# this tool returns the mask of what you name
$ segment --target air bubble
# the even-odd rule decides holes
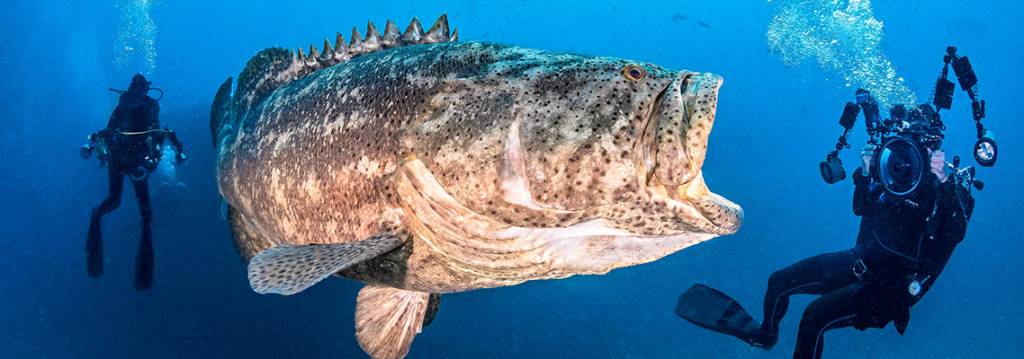
[[[845,83],[868,89],[878,101],[886,105],[899,104],[917,104],[916,95],[904,84],[904,80],[897,76],[894,66],[882,50],[883,22],[873,17],[870,0],[850,0],[846,2],[831,0],[785,0],[778,2],[778,10],[771,21],[767,34],[770,49],[779,55],[787,65],[797,65],[811,58],[815,59],[823,70],[835,72],[844,77]]]

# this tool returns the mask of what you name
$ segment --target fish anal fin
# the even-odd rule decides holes
[[[248,279],[253,290],[261,294],[272,293],[291,295],[302,291],[330,276],[353,265],[381,255],[398,247],[407,240],[408,236],[389,232],[376,235],[356,242],[332,244],[280,245],[261,251],[250,260],[248,268]]]
[[[406,356],[414,338],[422,330],[431,300],[431,293],[405,290],[374,284],[368,284],[360,290],[357,299],[355,318],[357,340],[362,349],[375,359],[391,359],[402,358]]]

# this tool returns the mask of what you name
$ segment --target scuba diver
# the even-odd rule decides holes
[[[975,167],[959,168],[959,157],[947,165],[942,147],[944,126],[937,111],[950,108],[954,86],[946,77],[951,63],[961,85],[970,95],[978,137],[974,155],[978,164],[987,167],[994,165],[997,150],[992,135],[979,121],[984,117],[985,102],[977,97],[976,78],[967,57],[957,57],[955,48],[949,47],[932,102],[939,110],[926,103],[909,108],[901,104],[890,108],[890,119],[881,119],[876,101],[867,90],[857,90],[857,103],[848,103],[839,122],[846,130],[820,167],[823,178],[831,185],[846,177],[837,153],[848,146],[847,138],[862,109],[870,138],[862,153],[862,166],[854,172],[853,213],[862,218],[856,243],[852,249],[810,257],[775,272],[769,277],[763,304],[763,322],[757,322],[734,300],[716,289],[700,284],[695,285],[680,296],[676,310],[679,316],[703,328],[736,337],[754,346],[768,350],[777,342],[780,323],[789,306],[789,297],[795,294],[820,295],[805,309],[799,325],[794,358],[820,358],[823,352],[825,331],[839,328],[883,328],[891,321],[902,336],[908,324],[911,309],[932,287],[960,241],[964,238],[974,205],[971,188],[982,189],[984,184],[975,178]]]
[[[151,90],[162,91],[150,87],[151,83],[141,74],[135,74],[127,91],[111,90],[120,93],[119,102],[111,115],[106,127],[88,137],[89,143],[82,147],[81,156],[86,159],[95,151],[102,165],[107,165],[109,181],[109,192],[107,198],[97,207],[92,210],[86,246],[88,275],[99,278],[103,270],[103,254],[101,222],[103,216],[119,207],[125,176],[130,178],[142,217],[142,236],[137,254],[134,287],[138,290],[145,290],[151,287],[154,263],[151,233],[152,212],[147,181],[150,173],[155,170],[161,159],[161,148],[165,140],[169,140],[176,153],[175,160],[179,165],[186,159],[182,144],[172,130],[159,128],[159,101],[148,95]]]

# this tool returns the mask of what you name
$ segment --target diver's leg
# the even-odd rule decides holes
[[[116,163],[118,161],[111,161],[108,167],[108,196],[95,210],[100,217],[118,208],[121,202],[121,198],[124,180],[124,175]]]
[[[87,269],[89,276],[98,277],[102,274],[103,268],[103,254],[101,220],[103,216],[117,208],[121,200],[121,194],[123,187],[123,175],[115,163],[117,161],[112,161],[108,166],[108,196],[100,205],[92,210],[88,232],[86,248],[87,252]]]
[[[148,190],[148,184],[146,179],[132,181],[142,218],[142,235],[136,259],[135,281],[134,285],[137,290],[145,290],[150,288],[152,284],[154,265],[154,255],[152,245],[151,228],[152,212]]]
[[[794,358],[820,358],[824,348],[824,332],[828,330],[851,326],[857,313],[855,298],[857,289],[855,285],[850,285],[826,294],[809,304],[804,313],[800,323],[796,347],[794,353]]]
[[[794,294],[820,294],[848,284],[855,280],[852,270],[856,257],[852,250],[843,251],[818,255],[800,261],[775,272],[770,276],[764,300],[764,315],[762,325],[762,343],[766,349],[774,345],[777,339],[780,323],[788,308],[790,296]]]

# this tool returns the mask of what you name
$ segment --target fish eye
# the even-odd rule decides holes
[[[647,73],[645,69],[639,65],[633,64],[628,65],[624,66],[621,72],[624,77],[629,80],[633,81],[637,81],[641,80],[646,77]]]

